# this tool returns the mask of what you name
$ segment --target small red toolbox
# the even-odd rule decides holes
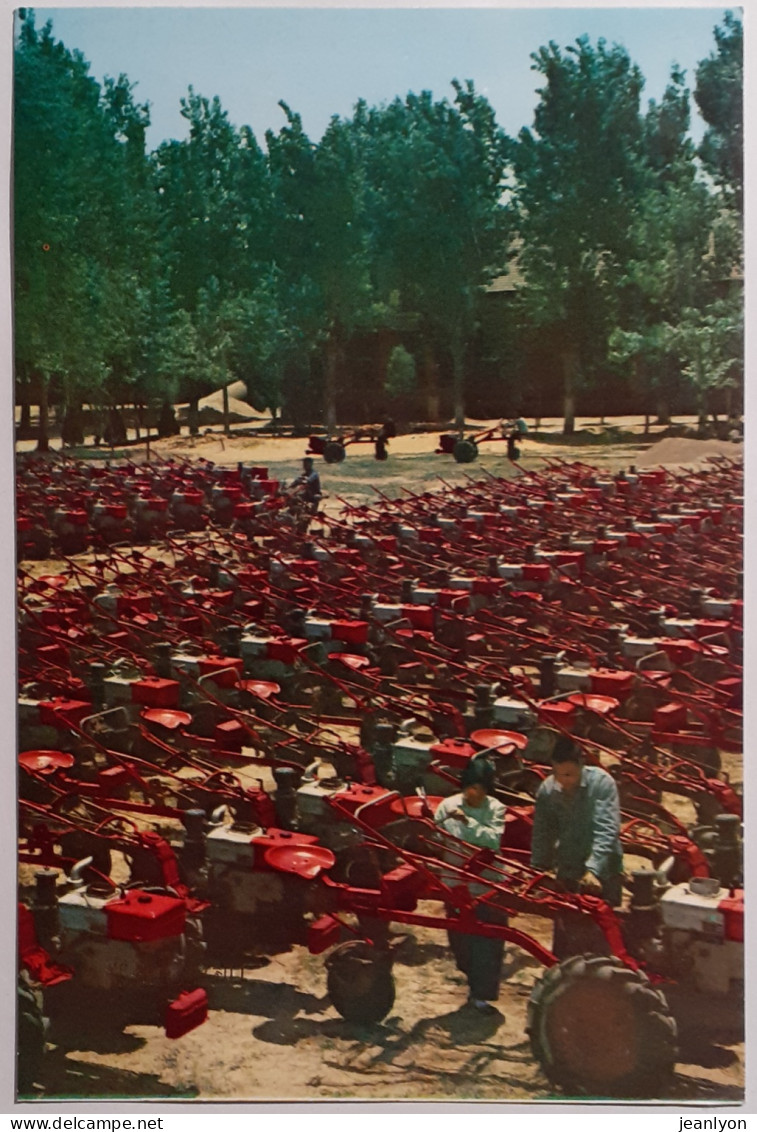
[[[208,1003],[207,992],[200,987],[192,991],[184,991],[173,1001],[168,1004],[166,1008],[164,1024],[165,1033],[168,1038],[177,1039],[206,1021],[208,1013]]]
[[[341,928],[339,921],[328,915],[324,915],[310,924],[308,930],[307,943],[308,951],[313,955],[321,954],[340,940]]]

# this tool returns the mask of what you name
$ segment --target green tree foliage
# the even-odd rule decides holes
[[[385,388],[390,398],[399,398],[407,396],[414,391],[416,382],[416,368],[415,359],[401,344],[393,348],[388,361]]]
[[[743,212],[743,32],[741,20],[730,12],[725,12],[722,26],[714,28],[717,51],[701,62],[697,70],[694,95],[701,114],[708,125],[699,152],[703,162],[732,201],[739,212]]]
[[[280,293],[290,305],[289,315],[307,344],[323,353],[324,393],[324,421],[329,434],[336,426],[336,398],[347,339],[358,329],[371,326],[373,311],[369,270],[362,167],[354,142],[356,137],[349,123],[333,117],[319,144],[313,144],[304,132],[300,116],[281,103],[287,121],[277,134],[270,131],[266,135],[276,211],[274,266],[285,284]]]
[[[585,36],[563,51],[554,42],[533,55],[533,68],[546,79],[536,111],[533,130],[524,129],[519,136],[514,163],[518,229],[523,244],[518,257],[527,282],[523,294],[526,316],[549,332],[563,361],[565,433],[574,430],[575,398],[579,378],[589,376],[606,354],[607,341],[613,322],[616,283],[629,249],[629,213],[641,183],[642,122],[638,111],[643,78],[622,47],[608,47],[602,39],[594,48]]]
[[[144,265],[145,232],[140,220],[144,182],[143,155],[147,111],[133,102],[132,89],[124,77],[101,88],[89,75],[86,60],[54,39],[50,23],[38,31],[33,14],[24,12],[18,20],[15,60],[14,171],[14,221],[16,368],[19,381],[33,384],[41,404],[40,448],[47,447],[46,397],[49,385],[55,379],[66,405],[75,406],[84,396],[95,399],[132,370],[135,343],[145,306],[140,267]]]
[[[318,143],[307,137],[300,116],[283,103],[284,123],[260,148],[250,127],[233,127],[219,100],[202,97],[191,88],[181,105],[189,136],[144,153],[148,114],[125,75],[95,83],[86,61],[21,11],[15,44],[14,225],[17,384],[42,402],[40,444],[45,447],[47,392],[66,407],[66,436],[79,436],[75,413],[83,400],[109,409],[128,401],[145,404],[197,398],[238,378],[245,381],[252,404],[299,420],[321,396],[327,428],[333,431],[351,343],[374,341],[377,390],[408,405],[422,391],[434,416],[441,378],[451,376],[456,425],[463,424],[465,383],[487,284],[515,251],[522,280],[505,335],[487,331],[489,373],[500,373],[516,339],[558,366],[564,389],[565,432],[572,432],[577,392],[609,376],[629,382],[645,406],[691,393],[702,411],[734,393],[741,380],[742,33],[740,21],[729,13],[715,33],[716,51],[697,68],[695,97],[709,127],[697,157],[689,135],[689,95],[684,74],[675,66],[663,98],[641,113],[642,76],[623,48],[582,38],[564,49],[551,42],[531,57],[542,83],[533,125],[512,142],[498,126],[492,108],[471,82],[453,82],[454,98],[440,100],[423,91],[374,108],[358,102],[351,119],[333,118]],[[528,372],[511,356],[509,371]],[[395,342],[410,342],[415,359]]]
[[[370,205],[373,268],[379,294],[389,303],[393,294],[399,295],[403,308],[419,316],[429,345],[447,351],[453,362],[455,424],[463,427],[464,351],[474,327],[477,298],[501,263],[506,244],[506,212],[502,204],[509,139],[497,125],[491,106],[469,83],[454,82],[455,101],[434,101],[429,91],[399,99],[384,107],[370,110],[360,103],[354,119],[365,157]]]

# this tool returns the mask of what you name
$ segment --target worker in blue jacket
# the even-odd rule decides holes
[[[617,786],[610,774],[600,767],[584,765],[581,751],[568,737],[560,736],[551,755],[552,773],[541,785],[536,798],[532,836],[531,865],[539,870],[552,871],[567,890],[603,897],[612,907],[620,904],[622,891],[621,882],[623,865],[620,838],[620,808]]]

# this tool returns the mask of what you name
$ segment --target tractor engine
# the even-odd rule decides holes
[[[673,886],[661,896],[660,903],[666,964],[676,974],[686,974],[700,992],[724,995],[729,993],[732,983],[744,980],[744,902],[742,889],[722,888],[715,878],[692,878],[686,883]]]
[[[78,983],[89,988],[103,990],[123,990],[135,987],[177,987],[185,981],[195,945],[199,944],[200,930],[188,917],[185,901],[177,897],[136,889],[128,890],[119,896],[89,887],[79,887],[58,899],[60,960],[74,969]]]

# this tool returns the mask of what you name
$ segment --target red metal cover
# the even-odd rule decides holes
[[[520,733],[512,731],[499,729],[480,729],[471,733],[470,739],[480,749],[502,749],[513,748],[519,750],[525,749],[529,743],[527,737]]]
[[[603,715],[608,714],[619,707],[620,701],[615,697],[595,694],[578,692],[570,694],[567,698],[569,702],[587,710]]]
[[[189,725],[192,721],[191,715],[187,712],[175,710],[155,708],[150,708],[140,712],[140,718],[169,730],[174,730],[180,727]]]
[[[505,584],[505,580],[498,578],[477,577],[472,579],[472,593],[487,596],[493,596],[499,593]]]
[[[223,750],[240,752],[248,735],[248,730],[240,720],[230,719],[216,725],[214,732],[214,739],[216,746]]]
[[[162,512],[168,511],[168,500],[160,497],[147,495],[142,497],[147,506],[147,511]]]
[[[264,859],[266,863],[277,870],[297,875],[307,879],[313,879],[324,869],[332,867],[336,859],[332,851],[321,845],[302,846],[290,845],[280,845],[266,849]]]
[[[724,916],[725,938],[737,942],[744,942],[744,903],[743,890],[737,889],[730,895],[719,902],[718,909]]]
[[[142,704],[149,708],[179,708],[180,685],[178,681],[157,677],[145,677],[132,683],[131,694],[132,702],[136,704]]]
[[[212,676],[213,681],[222,687],[232,687],[236,685],[243,668],[243,662],[242,658],[226,657],[199,657],[198,662],[198,667],[201,676]]]
[[[583,551],[569,551],[557,551],[555,555],[555,563],[560,566],[575,565],[581,572],[584,569],[586,556]]]
[[[270,642],[267,647],[267,658],[271,660],[277,660],[287,665],[293,665],[297,658],[299,652],[299,648],[306,644],[306,641],[298,639],[284,639]]]
[[[308,931],[307,946],[310,954],[317,955],[322,953],[335,944],[339,942],[341,931],[341,926],[339,921],[328,915],[324,915],[310,924]]]
[[[551,568],[548,563],[522,563],[522,576],[524,580],[535,581],[548,581],[549,579]]]
[[[185,991],[180,994],[177,999],[167,1005],[166,1010],[164,1024],[165,1033],[168,1038],[177,1039],[203,1023],[207,1019],[208,1009],[208,1000],[206,991],[200,987],[192,991]]]
[[[391,812],[399,816],[407,816],[415,818],[431,818],[443,800],[441,796],[432,796],[422,797],[415,795],[405,797],[398,797],[393,799],[390,805]]]
[[[87,702],[57,697],[50,701],[39,703],[39,715],[40,723],[57,727],[62,723],[71,722],[78,726],[84,718],[92,713],[92,704]]]
[[[19,756],[19,762],[21,766],[30,771],[44,775],[51,775],[64,768],[69,768],[74,765],[75,760],[73,755],[59,751],[49,750],[33,750],[22,752]]]
[[[250,844],[256,848],[273,848],[283,846],[309,846],[318,844],[318,836],[284,830],[269,826],[263,836],[251,838]]]
[[[107,924],[107,934],[109,938],[130,942],[147,942],[181,935],[185,929],[186,907],[184,900],[159,894],[147,893],[137,889],[126,891],[124,896],[105,905]]]
[[[560,725],[567,724],[576,711],[575,705],[567,700],[562,700],[549,703],[539,704],[539,715],[549,720],[552,720]]]
[[[461,769],[465,767],[470,759],[477,752],[472,743],[460,739],[448,738],[431,746],[431,753],[435,759],[441,761],[446,765]]]
[[[343,641],[350,644],[363,645],[367,643],[368,635],[368,622],[360,620],[339,620],[331,622],[331,634],[333,639]]]
[[[334,794],[333,798],[338,804],[354,813],[358,808],[381,797],[391,793],[385,787],[374,785],[363,785],[352,782],[347,788]]]
[[[409,620],[414,629],[429,630],[433,629],[433,607],[425,605],[404,605],[402,608],[402,616]]]
[[[634,673],[621,670],[597,669],[590,673],[592,693],[603,695],[610,695],[623,698],[631,692],[635,677]]]
[[[239,687],[261,699],[267,700],[278,694],[281,690],[281,686],[277,683],[271,681],[255,680],[243,680],[239,682]]]
[[[455,612],[467,612],[470,602],[469,595],[464,591],[455,590],[443,588],[437,591],[437,604],[439,608],[445,609],[449,609]]]
[[[653,719],[653,727],[668,733],[678,732],[687,725],[687,711],[685,705],[675,702],[671,702],[655,709]]]
[[[65,646],[58,644],[51,644],[40,647],[37,651],[37,658],[42,661],[62,667],[68,665],[69,655],[69,651]]]

